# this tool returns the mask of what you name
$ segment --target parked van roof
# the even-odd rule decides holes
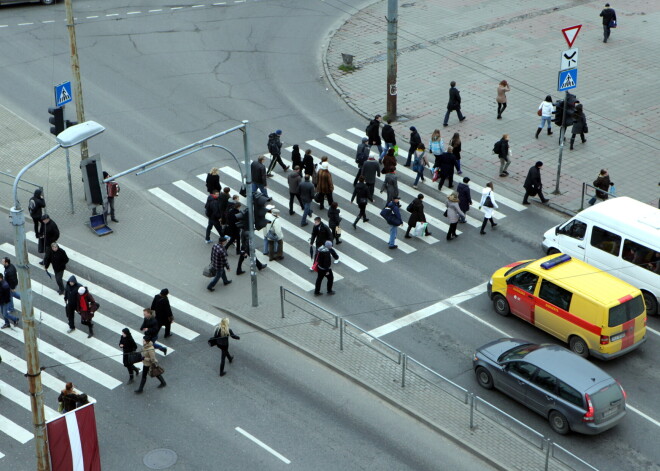
[[[626,225],[617,227],[624,233],[630,233],[634,231],[641,231],[653,237],[659,237],[658,231],[660,231],[660,209],[628,197],[616,197],[597,204],[582,211],[578,214],[592,217],[596,215],[601,215],[605,218],[613,223],[622,223]]]
[[[601,300],[606,305],[616,305],[620,304],[619,300],[629,295],[635,296],[641,294],[638,289],[624,281],[581,260],[574,258],[567,262],[558,264],[550,269],[541,268],[541,264],[561,256],[557,253],[537,260],[529,265],[545,278],[551,281],[568,286],[571,291]]]

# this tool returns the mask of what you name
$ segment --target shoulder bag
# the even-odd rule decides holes
[[[483,206],[487,207],[488,208],[493,208],[494,206],[491,198],[490,193],[489,193],[484,202]]]
[[[268,231],[265,237],[268,241],[277,241],[279,240],[277,235],[273,229],[273,226],[275,221],[274,220],[271,224],[271,226]]]
[[[149,371],[150,378],[151,377],[156,377],[162,375],[165,371],[163,367],[161,367],[158,363],[154,363],[150,366]]]
[[[217,272],[215,267],[214,267],[212,263],[211,263],[203,269],[203,276],[210,278],[214,277],[215,276]]]

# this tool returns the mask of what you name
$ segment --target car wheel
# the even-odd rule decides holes
[[[568,422],[565,416],[559,412],[555,410],[550,412],[548,417],[549,423],[552,429],[557,433],[562,435],[566,435],[570,430]]]
[[[476,377],[479,385],[486,389],[493,389],[494,384],[492,376],[490,372],[485,368],[479,365],[475,371]]]
[[[42,4],[46,5],[50,5],[55,3],[56,0],[41,0]]]
[[[589,351],[588,347],[586,343],[582,338],[576,336],[572,336],[569,341],[569,346],[572,351],[583,358],[587,358],[589,355]]]
[[[658,305],[656,297],[651,293],[646,291],[642,291],[642,292],[646,306],[647,315],[651,316],[655,316],[659,314],[658,311]]]
[[[493,297],[493,304],[495,311],[499,314],[503,316],[508,316],[510,313],[510,309],[509,304],[505,297],[500,294],[495,294]]]
[[[560,253],[561,252],[557,249],[553,247],[552,247],[547,250],[547,255],[552,255]]]

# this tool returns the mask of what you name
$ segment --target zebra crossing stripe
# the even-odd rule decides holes
[[[113,278],[115,282],[120,283],[142,294],[147,293],[159,293],[160,290],[130,275],[117,270],[110,266],[100,262],[72,249],[58,244],[65,249],[70,258],[80,263],[86,267],[108,277]],[[182,300],[170,294],[168,297],[171,307],[175,308],[183,313],[213,326],[217,325],[220,321],[219,317],[209,313],[198,307]],[[36,242],[33,231],[28,234],[29,241]]]
[[[37,339],[39,352],[44,355],[51,358],[58,363],[83,375],[95,382],[111,390],[122,384],[122,383],[109,375],[91,366],[71,355],[53,346],[42,339]],[[24,344],[24,339],[22,329],[17,329],[11,328],[1,330],[2,333]]]
[[[33,439],[33,434],[14,422],[9,419],[5,417],[0,415],[0,431],[11,437],[16,440],[22,444],[24,444]]]
[[[358,248],[358,249],[382,262],[386,262],[392,259],[369,246],[367,244],[363,244],[358,240],[349,234],[344,233],[341,237],[348,236],[345,240]],[[281,217],[282,227],[301,239],[306,242],[311,238],[311,234],[305,230],[295,225]],[[367,267],[344,253],[340,258],[341,263],[349,267],[358,272],[366,271]],[[268,195],[284,208],[288,208],[288,199],[274,192]],[[232,178],[236,179],[240,182],[240,174],[236,171],[228,167],[224,167],[220,170]],[[364,245],[364,247],[359,246]]]
[[[94,323],[100,325],[120,335],[121,330],[126,326],[110,317],[103,315],[100,311],[96,311],[94,318]],[[34,293],[46,298],[58,304],[62,302],[62,296],[58,295],[54,289],[51,289],[35,280],[31,280]],[[91,292],[103,299],[110,300],[104,295],[106,290],[91,283],[80,277],[75,275],[78,282],[89,288]],[[13,246],[5,243],[0,245],[0,249],[11,255],[15,254]],[[42,268],[38,266],[39,258],[28,253],[29,263],[38,268]],[[68,324],[56,320],[60,332],[68,331]],[[144,334],[136,330],[130,329],[132,336],[137,339],[141,338]],[[176,351],[162,342],[158,342],[162,345],[167,347],[170,352]],[[84,334],[81,338],[86,345],[88,340]],[[73,334],[77,336],[82,333],[76,329]],[[164,355],[161,351],[157,350],[157,354]],[[142,308],[137,307],[140,313],[142,313]],[[92,338],[95,342],[99,340]],[[116,356],[116,351],[112,354]],[[126,308],[126,305],[120,307]],[[120,356],[120,363],[122,363]],[[113,304],[118,305],[118,303]]]
[[[26,394],[15,388],[11,385],[1,380],[0,381],[0,389],[2,392],[2,396],[8,399],[26,410],[31,411],[31,404],[30,397]],[[50,420],[59,416],[61,414],[49,407],[44,405],[44,411],[46,420]]]
[[[310,257],[304,253],[285,241],[284,248],[284,252],[307,266],[311,266],[312,262],[311,257]],[[183,181],[179,181],[174,184],[190,195],[199,200],[205,200],[207,195],[191,185]],[[307,291],[314,289],[314,285],[296,274],[296,283],[295,281],[297,287],[303,289],[302,287],[309,285],[309,289],[304,288]],[[255,231],[254,233],[256,237],[263,241],[263,236],[262,231]],[[339,280],[343,279],[343,276],[334,271],[335,280]],[[275,268],[279,269],[282,265],[278,263],[279,264],[272,264],[275,272]],[[263,253],[255,246],[255,251],[259,256]],[[289,270],[288,269],[288,276],[295,273]],[[245,199],[241,197],[241,202],[245,205]],[[204,216],[202,219],[207,220]],[[288,278],[287,279],[292,280],[292,278]]]
[[[10,352],[7,350],[0,347],[0,356],[2,356],[3,363],[13,368],[20,373],[24,375],[27,370],[27,365],[26,361]],[[66,383],[63,381],[56,378],[50,374],[42,370],[41,375],[41,381],[43,386],[58,393],[65,389]],[[88,395],[89,401],[95,403],[96,399]],[[83,391],[78,390],[82,393]]]
[[[208,219],[189,207],[159,188],[153,188],[149,190],[152,194],[179,211],[200,225],[206,227]],[[297,287],[306,291],[310,291],[314,289],[314,285],[285,267],[281,264],[277,263],[270,263],[269,268],[274,272],[295,284]],[[302,252],[296,250],[289,244],[285,244],[284,248],[284,252],[301,261],[305,258]],[[200,195],[205,202],[206,195],[188,184],[184,185],[177,184],[176,186],[185,191],[186,185],[194,192],[200,193],[199,194],[191,193],[192,196],[199,200]],[[255,231],[255,236],[262,238],[261,234]],[[255,252],[259,253],[258,248]],[[175,182],[178,183],[186,183],[184,182]]]
[[[372,224],[361,226],[363,229],[385,243],[389,240],[389,232],[385,232]],[[334,195],[344,199],[350,203],[353,194],[346,191],[335,185]],[[402,241],[397,241],[397,245],[401,251],[407,254],[414,252],[417,249]],[[288,183],[285,178],[274,173],[271,179],[288,188]],[[349,213],[344,206],[341,211],[344,215],[344,219],[348,222],[355,220],[356,215]],[[376,211],[372,205],[367,205],[366,211],[377,216],[380,221],[380,211]],[[429,244],[437,242],[439,241],[431,237],[426,237],[422,239]],[[302,211],[300,211],[294,207],[294,211],[302,213]],[[290,163],[284,159],[283,160],[286,164],[290,165]]]
[[[499,193],[496,193],[497,202],[505,205],[516,211],[522,211],[528,209],[525,206],[511,199],[504,196]],[[351,128],[346,131],[360,137],[366,137],[363,131],[356,128]],[[486,182],[482,181],[477,181],[479,179],[471,178],[475,184],[480,186],[485,187]]]

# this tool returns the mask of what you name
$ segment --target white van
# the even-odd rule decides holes
[[[648,315],[659,315],[658,308],[660,297],[660,210],[651,206],[628,197],[618,197],[606,200],[582,211],[565,223],[549,230],[544,234],[543,249],[547,254],[564,253],[583,260],[619,278],[640,289],[643,293]]]

